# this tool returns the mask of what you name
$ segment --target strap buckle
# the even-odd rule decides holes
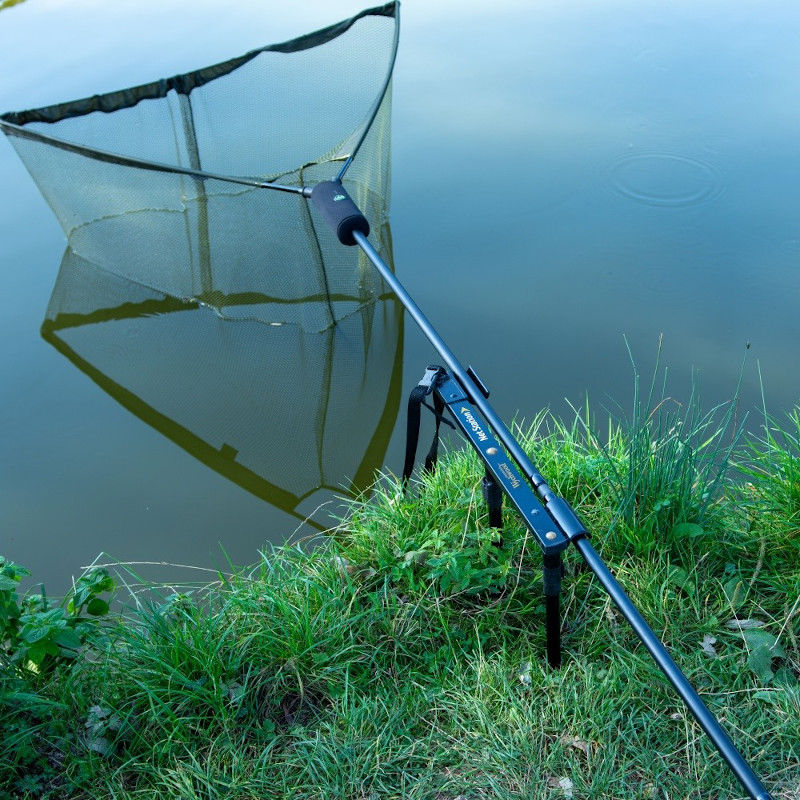
[[[429,394],[435,387],[439,375],[443,372],[443,367],[436,365],[429,365],[426,370],[423,376],[419,382],[418,387],[426,389],[425,394]]]

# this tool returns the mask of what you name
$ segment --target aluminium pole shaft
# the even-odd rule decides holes
[[[573,541],[584,560],[630,625],[657,665],[687,706],[740,782],[754,800],[770,800],[770,795],[753,771],[745,761],[712,713],[708,709],[688,680],[669,654],[665,647],[654,633],[601,558],[586,537]]]
[[[771,800],[771,796],[729,738],[722,727],[704,703],[588,540],[584,536],[571,539],[582,557],[644,645],[659,668],[672,685],[732,771],[753,800]],[[481,393],[473,391],[473,383],[464,368],[416,303],[363,233],[355,231],[353,238],[417,324],[492,428],[499,439],[537,490],[550,493],[549,487],[521,446]]]

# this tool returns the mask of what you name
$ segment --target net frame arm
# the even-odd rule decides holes
[[[189,167],[184,167],[122,155],[96,148],[89,148],[32,130],[0,118],[0,130],[9,135],[40,142],[64,151],[69,152],[101,162],[140,169],[147,171],[181,175],[201,179],[207,179],[255,188],[268,189],[289,193],[305,195],[304,187],[295,186],[243,177],[225,175]]]

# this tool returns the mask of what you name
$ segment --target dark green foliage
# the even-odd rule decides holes
[[[54,689],[59,686],[74,661],[93,643],[100,643],[97,619],[108,613],[108,603],[99,596],[113,590],[115,584],[105,570],[94,568],[78,579],[62,603],[54,606],[44,593],[19,597],[17,587],[20,580],[29,571],[0,556],[0,713],[0,797],[45,797],[52,791],[61,791],[60,769],[64,756],[64,721],[61,717],[68,706]]]
[[[500,593],[519,577],[520,557],[528,546],[526,536],[510,515],[503,536],[488,526],[481,500],[481,470],[476,457],[470,450],[451,454],[446,470],[435,476],[423,477],[419,492],[413,495],[404,496],[398,483],[390,477],[375,491],[369,501],[353,505],[351,514],[334,532],[348,558],[359,565],[358,570],[388,581],[394,592],[459,598],[465,602],[472,598]]]
[[[27,570],[0,556],[0,641],[4,658],[20,669],[38,674],[50,671],[59,663],[76,658],[81,647],[95,629],[94,620],[107,614],[110,606],[99,595],[113,591],[114,582],[104,569],[92,569],[78,579],[63,602],[53,606],[45,594],[30,594],[18,599],[17,585],[23,575],[29,574]]]

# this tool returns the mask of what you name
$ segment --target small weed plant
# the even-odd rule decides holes
[[[26,569],[0,556],[0,717],[3,729],[0,738],[0,797],[42,796],[52,781],[57,780],[62,756],[57,741],[61,727],[59,716],[66,709],[63,702],[48,695],[42,688],[58,684],[64,670],[84,655],[87,648],[102,646],[98,620],[109,613],[108,601],[101,596],[114,590],[114,581],[104,569],[92,569],[78,579],[62,603],[53,605],[44,592],[19,596],[18,587],[22,577],[29,574]]]

